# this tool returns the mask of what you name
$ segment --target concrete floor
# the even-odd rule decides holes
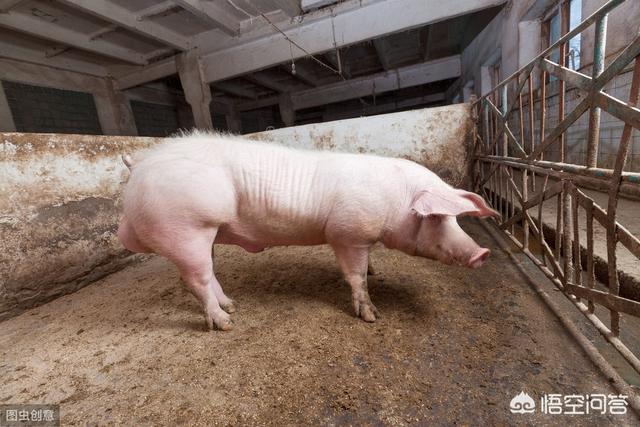
[[[567,425],[638,425],[634,414],[560,416],[511,414],[508,409],[510,399],[523,390],[538,399],[545,393],[577,394],[616,393],[537,296],[524,284],[504,252],[498,251],[476,221],[463,225],[480,243],[494,250],[489,262],[479,271],[450,267],[376,247],[371,256],[378,274],[370,278],[371,296],[383,316],[373,325],[353,317],[348,288],[328,248],[277,248],[253,255],[234,247],[216,247],[217,274],[227,293],[239,303],[239,311],[233,315],[236,326],[232,332],[206,332],[196,300],[180,286],[176,269],[158,256],[132,266],[76,292],[1,323],[0,330],[0,403],[60,403],[63,425],[110,424],[141,425],[405,425],[418,423],[425,425]]]

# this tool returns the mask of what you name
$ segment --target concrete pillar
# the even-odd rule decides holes
[[[533,20],[531,21],[522,21],[518,23],[519,36],[518,57],[518,64],[519,68],[523,67],[536,57],[541,51],[542,42],[541,38],[542,36],[541,21],[537,20]],[[539,73],[537,72],[532,73],[534,87],[538,87],[539,83]]]
[[[469,102],[471,97],[474,92],[474,80],[469,80],[465,85],[462,90],[463,102]]]
[[[105,79],[103,90],[94,93],[94,100],[102,131],[106,135],[120,135],[135,136],[138,134],[132,110],[128,99],[123,92],[116,90],[112,78]]]
[[[290,93],[284,93],[279,96],[279,104],[280,116],[286,127],[295,126],[295,112],[292,101]]]
[[[202,76],[202,71],[199,59],[196,50],[192,50],[179,54],[176,58],[176,63],[180,79],[184,92],[186,100],[190,104],[194,118],[195,127],[199,129],[213,129],[210,106],[211,102],[211,92],[209,84],[205,82]]]
[[[240,116],[238,111],[234,109],[230,109],[225,116],[227,127],[229,132],[240,134],[242,132],[242,128]]]
[[[2,83],[0,80],[0,132],[15,132],[16,130],[15,125],[11,111],[3,89]]]

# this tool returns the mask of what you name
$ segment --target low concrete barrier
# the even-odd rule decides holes
[[[149,147],[161,139],[136,137],[8,133],[0,135],[0,319],[14,315],[26,309],[75,290],[119,268],[128,261],[129,252],[120,245],[115,235],[119,214],[120,193],[129,172],[120,159],[121,154]]]

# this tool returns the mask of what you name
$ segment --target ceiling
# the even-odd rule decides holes
[[[204,52],[205,40],[208,49],[223,51],[228,46],[241,46],[245,37],[249,44],[252,39],[311,21],[317,16],[359,6],[357,2],[374,3],[388,0],[350,0],[338,1],[314,0],[296,0],[0,0],[0,56],[101,76],[121,77],[138,70],[159,69],[177,53],[197,48]],[[334,49],[294,59],[295,71],[290,60],[210,83],[214,100],[235,105],[244,111],[256,108],[277,108],[279,94],[303,93],[319,88],[350,89],[350,82],[361,85],[367,78],[384,83],[385,75],[459,54],[499,11],[501,6],[495,6],[406,30],[371,38]],[[407,97],[424,96],[431,90],[442,94],[455,79],[444,78],[439,82],[429,82],[408,87],[392,87],[367,95],[354,90],[352,99],[339,99],[346,107],[401,96]],[[176,91],[181,91],[180,81],[173,69],[169,69],[156,79]],[[305,113],[331,104],[334,98],[328,97],[322,106],[304,106]],[[148,78],[156,76],[151,70]]]

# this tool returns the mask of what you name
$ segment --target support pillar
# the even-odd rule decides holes
[[[295,126],[295,112],[292,101],[290,93],[284,93],[279,96],[279,109],[281,118],[286,127]]]
[[[226,121],[227,125],[228,131],[234,133],[239,134],[242,132],[242,128],[241,121],[239,113],[236,109],[230,109],[225,116]]]
[[[119,135],[134,136],[138,135],[134,117],[129,101],[122,91],[116,90],[112,79],[108,78],[104,80],[103,89],[93,94],[99,120],[103,134],[108,135]]]
[[[192,50],[179,54],[176,58],[176,63],[180,79],[184,92],[187,101],[191,107],[193,114],[195,127],[199,129],[213,129],[212,119],[210,106],[211,102],[211,92],[209,84],[204,81],[200,62],[196,50]]]
[[[3,89],[2,83],[0,80],[0,132],[15,132],[16,128],[10,108]]]

